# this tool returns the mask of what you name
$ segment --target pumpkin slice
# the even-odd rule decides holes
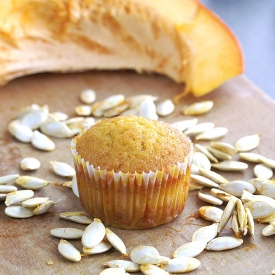
[[[211,12],[195,0],[58,0],[2,0],[0,14],[0,84],[4,84],[17,77],[40,72],[60,72],[81,71],[93,69],[103,70],[132,69],[138,72],[153,72],[165,75],[180,83],[185,83],[185,92],[192,92],[198,97],[211,91],[228,79],[241,73],[243,68],[242,52],[236,39],[230,30]]]

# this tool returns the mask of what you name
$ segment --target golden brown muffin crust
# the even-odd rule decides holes
[[[134,173],[135,172],[141,173],[142,171],[146,172],[159,170],[172,166],[178,162],[184,162],[185,157],[190,153],[191,147],[191,141],[186,135],[175,129],[165,122],[151,120],[135,116],[120,116],[109,119],[105,119],[93,126],[84,134],[79,139],[76,145],[76,149],[79,155],[91,164],[102,169],[118,171]]]

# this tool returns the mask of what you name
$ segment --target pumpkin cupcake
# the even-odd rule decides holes
[[[104,119],[81,134],[72,139],[72,152],[76,170],[77,180],[81,204],[90,216],[101,219],[105,225],[127,229],[140,229],[154,227],[172,221],[183,211],[188,193],[191,166],[192,144],[187,136],[164,122],[151,120],[136,116],[121,116],[113,118]]]

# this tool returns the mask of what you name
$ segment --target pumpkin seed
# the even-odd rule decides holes
[[[256,179],[252,179],[248,181],[255,186],[259,194],[267,196],[275,199],[275,180],[264,179],[258,178],[254,178]]]
[[[219,187],[219,184],[218,184],[211,180],[203,176],[197,175],[193,175],[191,174],[190,176],[191,180],[196,182],[206,187]]]
[[[212,167],[223,171],[239,171],[244,170],[248,168],[248,165],[245,163],[237,161],[233,161],[229,160],[230,161],[224,161],[217,163],[211,164]]]
[[[270,236],[275,234],[275,225],[272,221],[272,223],[263,228],[262,233],[263,236]]]
[[[196,118],[193,119],[185,120],[176,121],[172,123],[171,122],[171,126],[175,127],[177,129],[182,132],[189,128],[193,127],[194,126],[198,123],[198,119]]]
[[[192,181],[190,181],[188,189],[189,191],[198,190],[202,189],[204,186],[196,182]]]
[[[9,206],[5,208],[5,214],[10,217],[17,218],[28,218],[33,216],[33,208],[26,208],[20,205],[16,205],[14,206]]]
[[[200,134],[195,136],[195,139],[198,140],[211,140],[220,138],[227,134],[228,130],[227,128],[223,127],[217,127],[210,130],[204,132]]]
[[[248,231],[252,238],[254,239],[254,232],[255,230],[254,221],[253,217],[249,208],[245,208],[245,210],[247,217],[247,225]]]
[[[57,112],[50,113],[48,117],[52,117],[55,121],[63,121],[67,120],[69,116],[65,113],[57,111]]]
[[[240,199],[238,199],[236,204],[237,214],[238,221],[239,225],[239,230],[242,232],[244,232],[246,228],[247,224],[247,218],[245,209]]]
[[[139,111],[139,115],[145,118],[156,120],[158,120],[158,116],[156,110],[156,106],[152,99],[146,98],[141,104]]]
[[[204,241],[208,242],[214,238],[216,237],[219,224],[218,223],[214,223],[211,225],[202,227],[195,231],[192,236],[192,241],[206,240]]]
[[[72,181],[67,181],[63,183],[62,186],[70,188],[72,188]]]
[[[83,230],[78,229],[74,228],[55,228],[49,231],[51,236],[63,239],[79,239],[81,238],[83,234]]]
[[[91,104],[91,103],[95,102],[96,98],[96,92],[94,90],[90,89],[85,89],[87,90],[83,90],[80,94],[80,99],[83,103],[87,104]]]
[[[9,206],[13,204],[21,203],[23,201],[32,198],[34,196],[34,192],[31,190],[18,190],[20,191],[15,191],[7,194],[5,202],[6,205]]]
[[[53,151],[55,149],[55,145],[53,141],[45,135],[36,130],[33,132],[33,136],[31,140],[31,144],[36,148],[45,151]]]
[[[40,215],[45,213],[56,204],[56,202],[51,200],[47,200],[47,201],[38,206],[34,209],[34,215]]]
[[[236,149],[240,152],[244,152],[253,150],[254,149],[259,145],[260,141],[260,135],[256,134],[252,135],[251,135],[243,137],[237,140],[235,145]]]
[[[75,169],[73,167],[66,163],[57,161],[50,161],[50,163],[52,166],[53,171],[58,175],[65,177],[73,177],[75,174]]]
[[[194,144],[196,145],[194,146],[197,151],[203,153],[209,160],[214,162],[218,162],[218,161],[212,153],[206,148],[205,147],[198,144]]]
[[[220,189],[233,195],[237,197],[241,197],[243,193],[243,190],[247,190],[249,192],[253,194],[256,190],[255,186],[252,184],[246,181],[239,180],[235,180],[224,184],[219,185],[219,189]]]
[[[33,138],[34,134],[32,130],[28,127],[24,125],[22,125],[16,122],[16,124],[13,120],[10,124],[9,122],[8,129],[9,133],[13,136],[18,140],[25,143],[30,143]]]
[[[215,124],[211,122],[205,122],[197,124],[192,127],[188,128],[185,132],[186,135],[191,136],[197,135],[212,129],[215,127]]]
[[[206,177],[210,179],[219,184],[221,184],[228,183],[228,179],[227,181],[224,177],[217,173],[213,171],[200,168],[199,171],[199,172],[201,175]]]
[[[101,105],[100,108],[103,111],[105,111],[109,109],[113,108],[117,106],[125,100],[125,96],[122,94],[116,94],[108,97],[103,100]]]
[[[2,176],[0,178],[0,185],[3,185],[14,182],[17,177],[18,179],[19,175],[20,174],[12,174],[8,175]]]
[[[141,270],[143,274],[148,275],[169,275],[169,273],[162,269],[152,264],[142,264],[140,267]]]
[[[77,182],[76,175],[74,175],[72,179],[72,190],[74,194],[78,197],[79,197],[79,194]]]
[[[43,188],[49,185],[50,183],[51,182],[43,179],[31,176],[19,176],[15,181],[16,184],[25,189],[36,190]]]
[[[269,223],[275,220],[275,212],[272,212],[271,214],[267,216],[262,218],[258,218],[258,222],[261,223]],[[247,209],[249,208],[244,208]]]
[[[207,169],[205,170],[210,170],[211,168],[211,164],[209,160],[203,153],[199,152],[195,152],[193,155],[193,164],[195,164],[198,168]]]
[[[243,243],[243,240],[239,238],[233,237],[226,236],[222,237],[218,237],[212,240],[206,245],[206,249],[208,250],[217,251],[221,251],[235,248],[239,246]]]
[[[231,224],[232,229],[235,234],[235,235],[237,238],[241,238],[242,236],[241,232],[239,228],[238,217],[237,218],[237,213],[235,210],[232,215]]]
[[[215,222],[220,222],[221,216],[222,218],[223,210],[214,206],[203,206],[199,208],[199,213],[201,217],[207,220]]]
[[[23,158],[20,163],[20,168],[25,171],[30,171],[34,170],[39,169],[41,164],[40,165],[40,161],[35,158],[31,157],[25,157],[27,158]]]
[[[198,268],[201,264],[201,263],[198,259],[191,257],[178,257],[180,258],[175,258],[170,260],[169,263],[163,266],[163,269],[170,273],[176,274],[180,273],[184,273],[192,271]]]
[[[156,111],[158,115],[163,117],[166,116],[167,116],[173,113],[175,109],[175,105],[171,99],[167,99],[157,105],[156,107]]]
[[[193,163],[191,165],[191,174],[198,175],[200,174],[199,169],[199,167]]]
[[[233,196],[228,202],[225,208],[224,209],[223,213],[221,217],[220,222],[218,226],[217,233],[218,234],[223,230],[230,218],[234,211],[237,201]]]
[[[74,133],[65,122],[60,121],[56,121],[48,119],[48,120],[43,123],[40,128],[42,133],[48,136],[50,136],[58,138],[69,138],[73,136],[74,134]]]
[[[241,199],[243,202],[247,202],[253,200],[261,201],[265,202],[269,204],[273,207],[275,207],[275,200],[273,198],[265,196],[266,195],[256,195],[252,194],[249,192],[245,190],[243,190],[243,193]]]
[[[189,242],[179,247],[175,250],[173,254],[173,258],[191,257],[195,257],[199,255],[204,249],[207,243],[205,240],[197,240],[199,241],[195,241]]]
[[[59,214],[59,218],[60,218],[71,221],[82,224],[91,224],[92,222],[92,220],[88,217],[86,213],[80,211],[78,212],[67,212],[61,213]]]
[[[208,112],[213,108],[214,104],[214,102],[210,100],[206,100],[208,101],[203,101],[194,103],[190,105],[186,108],[183,108],[182,111],[184,115],[192,116],[193,115],[200,115],[204,114]]]
[[[239,153],[240,158],[250,162],[259,163],[260,163],[263,157],[262,155],[255,153]]]
[[[140,245],[132,250],[130,254],[130,257],[132,261],[138,264],[158,264],[160,260],[160,256],[159,253],[157,249],[151,246]]]
[[[126,100],[130,102],[130,107],[133,108],[134,108],[141,105],[144,100],[149,98],[149,99],[153,101],[157,101],[159,98],[157,96],[153,96],[149,94],[137,94],[139,95],[134,95],[127,98]]]
[[[103,253],[110,250],[113,247],[109,241],[106,241],[104,240],[102,241],[98,244],[95,246],[91,248],[83,247],[83,252],[88,255],[91,255]]]
[[[17,187],[10,185],[0,185],[0,193],[7,193],[5,194],[13,192],[17,190]]]
[[[92,106],[88,105],[78,105],[75,107],[75,111],[77,115],[84,116],[90,116],[92,113]]]
[[[130,104],[128,101],[123,101],[123,102],[119,104],[119,105],[108,110],[104,111],[103,116],[106,117],[110,117],[108,118],[112,117],[117,116],[124,112],[125,111],[129,108]]]
[[[107,239],[112,245],[112,246],[122,254],[126,254],[126,249],[125,245],[121,239],[112,231],[108,228],[106,228],[105,231],[106,231],[106,235]]]
[[[112,260],[104,263],[104,265],[109,266],[107,267],[118,268],[122,268],[126,270],[124,271],[131,272],[139,272],[140,270],[140,265],[131,261],[127,260]]]
[[[228,154],[215,148],[209,147],[211,146],[206,146],[206,149],[212,153],[215,157],[221,160],[230,160],[232,159],[231,155]]]
[[[254,219],[256,219],[263,218],[269,216],[273,211],[274,213],[275,209],[273,206],[266,202],[254,200],[247,202],[244,205],[245,208],[249,208],[250,211]]]
[[[99,275],[127,275],[127,274],[129,275],[129,273],[125,273],[127,272],[122,268],[108,268],[99,273]]]
[[[22,202],[22,206],[25,207],[29,207],[33,208],[38,206],[44,203],[50,199],[47,197],[36,197],[34,198],[28,199]]]
[[[237,153],[237,149],[232,145],[228,143],[225,142],[211,141],[210,145],[211,147],[219,150],[223,152],[232,156],[236,154]]]
[[[79,251],[70,243],[68,241],[61,239],[58,246],[58,250],[61,255],[66,259],[73,262],[79,262],[81,259],[81,255]]]
[[[81,239],[82,245],[87,248],[92,248],[99,244],[103,239],[105,235],[105,227],[103,224],[100,219],[95,218],[91,224],[86,227],[83,233],[83,235]]]
[[[264,164],[258,164],[254,166],[254,175],[258,178],[264,178],[269,179],[273,176],[273,172],[272,169]]]
[[[218,198],[222,200],[228,202],[233,196],[236,200],[237,198],[231,194],[228,193],[219,189],[213,188],[211,188],[211,193]]]
[[[267,166],[273,169],[275,169],[275,160],[263,157],[262,156],[261,161],[262,163]]]
[[[198,193],[198,198],[203,201],[206,202],[207,202],[214,205],[222,205],[223,201],[215,197],[208,194],[205,194],[200,191]]]

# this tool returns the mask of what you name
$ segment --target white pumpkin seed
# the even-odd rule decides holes
[[[39,169],[41,164],[40,161],[35,158],[31,157],[25,157],[27,158],[23,158],[20,163],[20,168],[25,171],[30,171],[34,170]]]
[[[191,174],[198,175],[200,174],[199,169],[199,168],[196,164],[192,163],[191,168]]]
[[[223,230],[230,218],[234,211],[237,201],[233,196],[228,202],[225,208],[224,209],[223,213],[221,217],[220,222],[218,226],[217,233],[218,234]]]
[[[25,189],[36,190],[43,188],[49,185],[50,183],[51,182],[40,178],[39,178],[31,176],[19,176],[15,181],[16,184]]]
[[[239,228],[238,217],[237,218],[237,213],[235,210],[232,215],[231,224],[232,229],[235,234],[236,237],[238,238],[242,238],[242,233]]]
[[[34,198],[28,199],[22,202],[22,206],[25,207],[29,207],[33,208],[38,206],[44,203],[50,199],[47,197],[36,197]]]
[[[2,176],[0,178],[0,185],[3,185],[14,182],[19,176],[19,174],[12,174],[8,175]]]
[[[212,129],[195,136],[195,139],[198,140],[211,140],[220,138],[227,134],[228,130],[227,128],[223,127],[217,127]]]
[[[204,186],[203,185],[193,181],[190,181],[188,189],[189,191],[198,190],[202,189]]]
[[[65,122],[60,121],[56,121],[48,120],[42,124],[40,128],[43,134],[54,137],[59,138],[69,138],[73,136],[74,134],[74,133]]]
[[[23,201],[32,198],[34,196],[34,192],[31,190],[18,190],[20,191],[15,191],[7,194],[5,202],[6,205],[9,206],[13,204],[21,203]]]
[[[129,273],[125,273],[127,272],[122,268],[108,268],[99,273],[99,275],[129,275]]]
[[[180,131],[185,131],[185,130],[194,126],[198,123],[198,119],[196,118],[193,119],[185,120],[176,121],[172,123],[171,122],[171,126],[172,126],[179,130]]]
[[[152,99],[146,98],[141,104],[139,111],[139,116],[150,119],[157,120],[158,120],[158,116],[156,112],[156,106]]]
[[[194,148],[199,152],[203,153],[209,160],[214,162],[218,162],[217,158],[205,147],[199,144],[195,144]]]
[[[198,193],[198,198],[203,201],[206,202],[207,202],[214,205],[222,205],[223,203],[223,201],[211,195],[203,193],[200,190]]]
[[[203,101],[194,103],[190,105],[186,108],[183,108],[182,111],[184,115],[192,116],[193,115],[200,115],[204,114],[208,112],[213,108],[214,104],[214,102],[210,100],[206,100],[208,101]]]
[[[241,199],[243,202],[247,202],[253,200],[261,201],[265,202],[269,204],[273,207],[275,207],[275,200],[273,198],[263,195],[256,195],[252,194],[246,190],[243,190],[243,193]]]
[[[254,237],[255,233],[254,235],[255,230],[254,221],[253,217],[249,208],[245,208],[246,213],[247,217],[247,225],[248,231],[252,238],[254,239]]]
[[[213,195],[222,200],[228,202],[233,196],[236,200],[238,198],[234,196],[233,195],[219,189],[213,188],[211,188],[211,191],[212,195]]]
[[[75,174],[75,169],[73,167],[66,163],[57,161],[50,161],[50,163],[52,166],[53,171],[58,175],[65,177],[73,177],[76,173]]]
[[[260,141],[260,135],[256,134],[252,135],[251,135],[243,137],[237,140],[235,145],[236,149],[240,152],[244,152],[253,150],[254,149],[259,145]]]
[[[243,242],[243,240],[239,238],[233,237],[226,236],[222,237],[219,237],[212,240],[206,245],[206,249],[208,250],[217,251],[221,251],[235,248],[240,246]]]
[[[78,105],[75,107],[75,111],[77,115],[82,116],[90,116],[92,113],[92,106],[88,105]]]
[[[7,193],[5,194],[13,192],[17,190],[17,187],[12,185],[0,185],[0,193]]]
[[[262,163],[267,166],[273,169],[275,169],[275,160],[264,157],[262,157],[261,160]]]
[[[237,214],[238,221],[239,225],[239,230],[242,232],[244,232],[246,228],[247,224],[247,217],[245,209],[240,199],[238,199],[236,204]]]
[[[263,236],[270,236],[275,234],[275,224],[273,223],[270,224],[263,228],[262,233]]]
[[[55,145],[53,141],[45,135],[36,130],[33,132],[33,136],[31,140],[32,145],[36,148],[45,151],[53,151],[55,149]]]
[[[222,162],[211,164],[212,167],[218,169],[218,170],[227,171],[239,171],[244,170],[248,168],[248,165],[245,163],[237,161],[222,161]]]
[[[119,105],[108,110],[104,111],[103,116],[107,118],[108,118],[120,115],[122,113],[128,109],[130,105],[131,104],[127,101],[123,101],[123,102],[119,104]]]
[[[102,109],[103,101],[100,101],[93,103],[92,108],[92,115],[96,117],[101,117],[103,116],[104,110]]]
[[[192,236],[192,241],[206,240],[204,241],[208,242],[214,238],[216,237],[219,224],[218,223],[214,223],[211,225],[202,227],[195,231]]]
[[[143,274],[148,275],[169,275],[169,273],[159,267],[152,264],[142,264],[140,267],[141,270]]]
[[[167,99],[162,102],[158,104],[157,103],[156,110],[157,114],[162,117],[167,116],[173,113],[175,109],[175,105],[171,99]]]
[[[231,155],[228,154],[215,148],[209,147],[211,146],[206,146],[206,149],[212,153],[215,157],[221,160],[230,160],[232,159]]]
[[[259,194],[267,196],[275,199],[275,180],[264,179],[258,178],[254,178],[256,179],[252,179],[248,181],[255,186]]]
[[[249,208],[250,211],[254,219],[256,219],[263,218],[268,216],[275,211],[275,209],[273,206],[266,202],[262,201],[252,200],[253,201],[246,202],[244,205],[245,208]]]
[[[65,113],[61,112],[57,111],[58,112],[53,112],[49,114],[48,118],[50,117],[54,119],[56,121],[64,121],[68,119],[70,117]]]
[[[191,257],[178,257],[180,258],[175,258],[170,260],[168,264],[163,266],[163,269],[173,274],[184,273],[192,271],[198,268],[201,264],[201,263],[198,259]]]
[[[101,105],[100,108],[101,110],[105,111],[109,109],[113,108],[117,106],[125,100],[125,96],[122,94],[116,94],[108,97],[103,100]]]
[[[83,103],[87,104],[91,104],[91,103],[95,102],[96,98],[96,92],[92,89],[85,89],[87,90],[83,90],[80,94],[80,99]]]
[[[84,212],[78,211],[80,212],[67,212],[61,213],[59,214],[59,218],[60,218],[71,221],[81,224],[91,224],[92,222],[92,220],[88,217],[86,213]]]
[[[9,133],[13,136],[18,140],[25,143],[30,143],[33,138],[34,133],[33,133],[32,129],[31,129],[28,127],[27,126],[12,122],[8,125],[8,127]]]
[[[74,228],[55,228],[49,231],[51,236],[63,239],[79,239],[81,238],[83,234],[83,230],[78,229]]]
[[[255,165],[253,170],[255,177],[260,178],[264,178],[269,179],[273,176],[273,172],[272,169],[264,164],[258,164],[256,165]]]
[[[107,239],[112,245],[112,246],[122,254],[126,254],[126,247],[122,240],[112,231],[108,228],[106,228],[105,231],[106,231],[106,235]]]
[[[191,257],[195,257],[199,255],[204,249],[207,243],[205,240],[197,240],[199,241],[195,241],[189,242],[177,248],[172,255],[174,257],[172,258]]]
[[[244,152],[246,153],[239,153],[240,158],[250,162],[256,163],[260,163],[263,157],[262,155],[255,153],[248,153]]]
[[[219,150],[226,153],[227,154],[231,155],[232,156],[236,154],[237,153],[237,149],[232,145],[228,143],[225,142],[211,141],[210,145],[211,147]]]
[[[147,246],[141,245],[132,250],[130,254],[130,257],[132,261],[138,264],[158,264],[160,260],[160,256],[158,250],[155,248],[151,246]]]
[[[235,180],[224,184],[219,185],[219,189],[220,189],[233,195],[237,197],[241,197],[243,193],[243,190],[247,190],[249,192],[253,194],[256,190],[255,186],[252,184],[246,181],[239,180]]]
[[[79,194],[77,182],[76,175],[74,175],[72,179],[72,190],[74,194],[78,197],[79,197]]]
[[[82,245],[87,248],[92,248],[99,244],[103,239],[105,235],[105,227],[101,221],[100,219],[95,218],[92,223],[85,228],[83,235],[81,239]]]
[[[136,106],[140,106],[143,101],[147,98],[151,99],[152,101],[156,101],[160,98],[159,97],[148,94],[136,94],[138,95],[134,95],[127,98],[126,100],[130,102],[130,104],[131,108],[135,108]]]
[[[215,222],[220,222],[221,216],[222,218],[223,210],[214,206],[203,206],[199,208],[199,213],[201,217],[207,220]]]
[[[106,241],[104,240],[102,241],[98,244],[95,246],[91,248],[83,247],[83,252],[88,255],[91,255],[103,253],[110,250],[113,247],[109,241]]]
[[[193,155],[193,164],[195,165],[199,168],[209,170],[211,169],[211,164],[209,160],[203,153],[199,152],[195,152]]]
[[[66,259],[73,262],[79,262],[81,259],[81,255],[79,251],[70,243],[65,240],[61,239],[58,246],[58,250],[61,255]]]
[[[218,186],[220,185],[215,182],[211,180],[210,179],[200,175],[193,175],[191,174],[190,176],[191,180],[196,182],[206,187],[220,187]]]
[[[261,223],[269,223],[275,221],[275,211],[273,212],[269,215],[265,217],[261,218],[258,219],[258,222]],[[247,209],[249,208],[244,208]]]
[[[224,178],[224,177],[217,173],[213,171],[200,168],[199,171],[199,172],[201,175],[206,177],[210,179],[219,184],[223,184],[228,182],[229,181]]]
[[[139,272],[140,270],[140,265],[131,261],[127,260],[112,260],[104,263],[104,265],[109,266],[107,267],[118,268],[122,268],[126,270],[124,271],[131,272]]]
[[[34,209],[34,215],[40,215],[45,213],[49,211],[48,210],[52,208],[57,202],[51,200],[47,200],[47,201],[38,206]]]
[[[188,128],[185,132],[186,135],[191,136],[197,135],[212,129],[215,127],[215,124],[211,122],[205,122],[197,124],[195,126]]]
[[[33,208],[26,208],[20,205],[16,205],[14,206],[9,206],[5,208],[5,214],[10,217],[17,218],[28,218],[33,216]]]

